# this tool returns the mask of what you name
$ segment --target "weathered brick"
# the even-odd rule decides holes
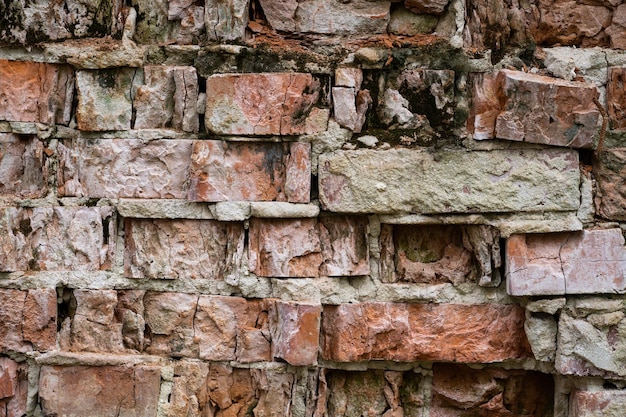
[[[146,294],[144,298],[145,322],[148,333],[146,340],[146,352],[153,354],[162,354],[174,357],[198,357],[198,347],[194,339],[194,317],[198,303],[198,295],[166,292],[151,292]]]
[[[242,223],[223,223],[212,220],[176,220],[154,219],[127,219],[125,223],[125,275],[134,278],[179,279],[200,279],[223,280],[225,275],[233,272],[243,253],[244,230]]]
[[[250,269],[259,276],[280,277],[301,277],[365,275],[369,273],[369,256],[367,240],[367,219],[360,217],[338,216],[318,219],[252,219],[250,225],[250,244],[249,249]]]
[[[191,158],[191,183],[189,193],[190,200],[215,202],[224,201],[284,201],[307,204],[310,200],[311,178],[310,143],[236,143],[220,141],[195,141]]]
[[[598,215],[606,219],[613,220],[626,220],[626,183],[622,180],[626,175],[626,148],[617,148],[615,149],[605,149],[598,151],[594,161],[593,171],[597,186],[596,190],[595,199],[596,210]]]
[[[291,365],[298,366],[314,365],[317,361],[320,329],[321,305],[303,304],[277,300],[271,305],[269,317],[272,339],[272,357],[284,360]]]
[[[24,122],[36,122],[50,124],[68,124],[70,120],[74,86],[74,75],[71,67],[67,66],[41,63],[0,60],[0,120]]]
[[[304,1],[290,0],[285,1],[277,0],[261,0],[261,6],[271,26],[276,30],[287,32],[305,33],[366,35],[385,32],[389,20],[390,10],[390,1],[369,2],[365,0],[356,0],[348,3],[336,2],[329,2],[322,0],[308,0]]]
[[[59,195],[64,196],[88,197],[99,198],[103,197],[116,198],[166,198],[183,199],[187,198],[189,177],[188,169],[193,140],[174,140],[100,139],[76,139],[59,144],[59,151],[61,162],[58,177]]]
[[[0,306],[0,351],[11,350],[22,352],[33,350],[46,351],[54,349],[56,344],[56,322],[57,318],[56,299],[56,293],[54,289],[40,289],[24,291],[9,289],[1,289],[0,294],[3,302]]]
[[[206,127],[211,133],[230,135],[288,135],[311,134],[325,130],[328,119],[328,111],[313,106],[318,102],[320,91],[319,82],[311,74],[297,73],[257,73],[253,74],[219,74],[210,76],[206,83],[207,100],[205,118]]]
[[[144,67],[144,79],[145,85],[139,87],[133,101],[136,112],[134,129],[171,128],[189,132],[199,132],[199,118],[197,110],[197,103],[199,91],[196,71],[194,67],[176,66],[160,66],[150,65]]]
[[[613,390],[606,389],[597,391],[586,391],[576,390],[570,397],[570,417],[593,417],[597,416],[612,417],[616,417],[621,416],[626,408],[626,391],[615,389]]]
[[[347,213],[436,213],[564,211],[577,210],[580,204],[578,154],[574,151],[564,149],[491,151],[425,151],[410,149],[392,149],[387,151],[365,150],[341,151],[320,155],[319,162],[319,185],[322,208],[331,211]]]
[[[527,358],[531,355],[523,326],[524,320],[524,309],[513,305],[464,305],[442,304],[402,304],[369,302],[331,306],[324,306],[322,318],[322,358],[342,362],[377,360],[410,361],[424,360],[431,361],[453,361],[462,363],[485,362],[497,362],[509,359]]]
[[[160,367],[147,365],[127,366],[53,366],[45,365],[41,367],[39,383],[39,394],[40,402],[44,415],[74,416],[121,415],[132,417],[149,417],[157,415],[157,408],[160,389]]]
[[[44,144],[34,137],[0,133],[0,196],[24,198],[42,198],[48,193],[48,173],[49,165],[47,156],[44,152]]]
[[[282,370],[264,369],[252,369],[234,368],[222,363],[202,363],[181,361],[176,364],[172,395],[167,415],[173,417],[186,417],[190,415],[201,415],[203,411],[210,410],[220,416],[236,416],[248,413],[259,416],[286,416],[290,414],[294,400],[292,393],[296,379],[295,375]]]
[[[473,133],[475,139],[490,139],[495,138],[577,148],[592,148],[599,114],[593,100],[599,96],[596,87],[591,84],[563,80],[519,71],[502,70],[496,74],[481,74],[474,77],[473,109],[468,122],[469,131]]]
[[[269,331],[267,327],[267,320],[258,320],[263,316],[267,317],[267,308],[256,301],[248,301],[240,297],[200,296],[198,302],[198,307],[194,319],[194,338],[199,344],[199,357],[204,360],[225,361],[238,359],[244,362],[270,360],[270,352]]]
[[[5,417],[22,416],[27,415],[27,411],[26,407],[28,390],[28,365],[25,363],[18,363],[9,358],[4,357],[0,357],[0,416]]]
[[[585,230],[581,232],[545,234],[512,235],[507,242],[506,269],[507,289],[510,295],[546,295],[623,292],[626,288],[626,249],[624,249],[624,239],[620,229],[610,229],[606,230]]]
[[[433,365],[432,407],[430,413],[431,417],[443,417],[455,415],[522,416],[538,416],[549,415],[553,413],[554,400],[554,381],[551,375],[532,371],[492,369],[473,369],[465,365],[441,363]]]
[[[129,68],[118,68],[114,69],[76,71],[76,79],[78,103],[76,111],[76,121],[80,130],[91,131],[126,130],[131,129],[133,86],[138,69]]]
[[[0,211],[0,271],[57,270],[97,270],[110,268],[114,246],[113,239],[109,240],[109,236],[113,236],[112,209],[108,207],[71,207],[43,207],[19,209],[15,208],[5,208]]]

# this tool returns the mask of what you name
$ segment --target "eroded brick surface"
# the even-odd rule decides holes
[[[125,275],[134,278],[179,279],[200,279],[223,280],[226,274],[233,273],[243,253],[244,230],[241,223],[223,223],[211,220],[127,219],[125,223]]]
[[[42,142],[31,136],[22,136],[0,133],[0,196],[6,197],[31,198],[37,198],[44,197],[48,191],[48,176],[49,162],[47,156],[44,152],[45,147]]]
[[[56,299],[56,293],[54,289],[15,290],[11,289],[0,289],[2,302],[0,306],[0,351],[10,350],[24,352],[33,350],[44,351],[54,350],[56,342],[56,322],[57,318]]]
[[[452,361],[464,363],[479,362],[496,362],[508,359],[529,357],[531,351],[523,328],[524,312],[521,307],[509,305],[406,304],[381,303],[368,302],[324,307],[322,322],[322,355],[324,359],[346,362],[381,359],[400,361],[430,360],[435,361]]]
[[[547,295],[622,292],[626,287],[624,279],[626,271],[626,251],[624,247],[624,239],[620,229],[609,229],[605,230],[587,230],[571,233],[512,235],[507,242],[507,284],[508,292],[513,295]]]
[[[41,207],[24,209],[8,208],[0,209],[0,271],[74,270],[79,271],[92,271],[110,268],[114,249],[114,241],[108,238],[113,235],[112,209],[108,207],[76,207]]]
[[[220,74],[211,76],[207,79],[206,88],[207,100],[205,118],[206,127],[211,133],[230,135],[287,135],[310,134],[325,130],[328,117],[327,111],[314,107],[319,98],[319,83],[311,74],[293,73],[261,73],[257,74]]]
[[[229,201],[284,201],[300,203],[308,203],[310,199],[311,177],[310,145],[306,143],[238,143],[219,141],[195,141],[191,158],[191,181],[189,197],[192,201],[206,201],[210,202]]]
[[[270,309],[269,320],[272,333],[272,357],[283,359],[288,363],[295,366],[303,366],[316,364],[318,352],[321,313],[322,309],[320,305],[300,304],[276,300]]]
[[[366,275],[369,271],[369,254],[367,246],[367,221],[364,217],[348,216],[330,216],[326,218],[314,219],[255,219],[251,220],[249,254],[251,270],[259,276],[282,277],[316,277],[320,275],[337,276]]]
[[[59,147],[61,163],[58,175],[59,194],[63,196],[90,197],[130,198],[186,198],[189,186],[189,166],[193,140],[156,140],[120,139],[104,140],[77,139],[64,141]]]
[[[27,122],[37,122],[49,124],[68,124],[70,120],[74,86],[74,75],[72,69],[67,66],[30,62],[0,60],[0,120]]]
[[[495,74],[481,74],[475,78],[472,115],[468,121],[470,130],[476,139],[489,139],[496,138],[578,148],[592,148],[599,112],[592,100],[598,96],[596,88],[591,84],[573,82],[526,73],[519,71],[503,70]]]
[[[45,415],[109,415],[114,414],[136,417],[143,416],[148,417],[157,415],[157,406],[160,388],[160,368],[156,366],[143,365],[131,366],[46,366],[41,367],[39,383],[39,393],[42,410]]]

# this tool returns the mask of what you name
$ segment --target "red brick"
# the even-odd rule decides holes
[[[527,358],[532,354],[524,331],[524,308],[512,305],[464,305],[442,304],[402,304],[369,302],[324,307],[322,318],[322,358],[342,362],[377,360],[410,361],[453,361],[462,363],[497,362],[512,359]]]
[[[110,268],[114,246],[114,240],[109,241],[108,237],[113,235],[112,209],[108,207],[68,207],[47,207],[23,209],[9,208],[0,211],[0,271],[57,270],[77,270],[84,271],[102,270]]]
[[[206,201],[210,202],[227,201],[285,201],[297,203],[308,203],[310,199],[311,175],[310,144],[304,143],[238,143],[218,141],[196,141],[193,147],[191,171],[191,182],[189,197],[192,201]]]
[[[242,223],[222,223],[211,220],[193,220],[127,219],[125,223],[125,276],[135,278],[176,279],[198,279],[223,280],[225,275],[233,271],[243,252],[244,229]]]
[[[369,271],[369,257],[367,237],[367,218],[355,216],[330,216],[318,219],[252,219],[250,225],[250,236],[249,257],[251,270],[259,276],[280,277],[302,277],[367,275]]]
[[[609,229],[607,230],[585,230],[581,232],[528,235],[512,235],[507,242],[507,270],[506,275],[508,292],[512,295],[548,295],[622,292],[626,287],[626,251],[624,247],[624,239],[620,229]]]
[[[2,303],[0,307],[0,351],[11,350],[21,352],[25,352],[33,350],[46,351],[56,349],[56,321],[57,317],[56,300],[56,293],[54,289],[38,289],[25,291],[10,289],[0,289],[0,296]]]
[[[44,151],[44,144],[32,136],[22,136],[0,133],[0,196],[14,196],[20,198],[42,198],[48,193],[48,160]]]
[[[18,363],[9,358],[4,357],[0,357],[0,416],[5,417],[14,417],[23,416],[27,413],[26,408],[28,389],[28,365],[25,363]]]
[[[272,336],[272,357],[282,359],[293,366],[301,366],[314,365],[317,361],[320,329],[321,305],[301,304],[278,300],[271,306],[269,318]]]
[[[467,126],[476,139],[490,139],[495,138],[577,148],[591,148],[596,131],[599,112],[592,100],[599,96],[596,87],[591,84],[569,81],[512,70],[502,70],[495,75],[481,75],[475,78],[473,94],[473,107]]]
[[[36,122],[50,124],[68,124],[70,120],[74,81],[72,69],[68,66],[31,62],[24,62],[0,60],[0,120],[24,122]]]
[[[613,417],[622,416],[626,407],[626,391],[614,389],[616,390],[582,391],[576,391],[570,395],[570,417],[594,417],[598,416]]]
[[[78,139],[64,141],[59,145],[60,163],[58,178],[59,195],[66,196],[100,198],[104,197],[115,198],[164,198],[187,199],[189,175],[189,161],[191,156],[192,140],[174,140],[98,139]]]
[[[205,119],[206,128],[212,133],[230,135],[291,135],[310,134],[325,130],[329,113],[313,106],[318,102],[320,91],[319,83],[311,74],[293,73],[256,73],[254,74],[224,74],[212,75],[207,79],[206,88],[207,101]]]
[[[160,367],[145,365],[131,366],[45,366],[41,368],[39,384],[39,394],[43,415],[72,415],[91,416],[120,415],[132,417],[147,417],[156,416],[160,387]]]

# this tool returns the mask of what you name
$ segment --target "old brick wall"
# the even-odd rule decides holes
[[[37,2],[12,0],[0,2],[0,416],[405,417],[558,417],[623,416],[626,409],[626,97],[626,4],[619,0],[394,0],[118,0]]]

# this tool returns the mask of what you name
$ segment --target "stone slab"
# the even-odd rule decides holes
[[[7,417],[12,416],[18,416],[27,415],[28,376],[28,366],[26,362],[19,363],[7,357],[2,357],[0,360],[0,408],[2,415]]]
[[[290,143],[255,143],[212,141],[194,141],[190,169],[191,183],[188,198],[193,201],[217,202],[224,201],[283,201],[297,203],[308,203],[310,199],[311,177],[311,144],[298,142]]]
[[[321,315],[322,309],[321,305],[295,303],[277,300],[272,304],[269,314],[269,319],[272,336],[272,358],[281,359],[294,366],[309,366],[317,363]]]
[[[577,210],[580,204],[578,152],[561,149],[532,150],[456,151],[426,151],[410,149],[393,149],[384,151],[367,150],[339,151],[319,156],[319,189],[322,208],[330,211],[346,213],[417,213],[428,214],[488,212],[544,212]]]
[[[626,221],[626,184],[623,179],[626,177],[626,148],[616,148],[614,149],[605,149],[598,151],[594,159],[593,172],[596,182],[595,204],[597,213],[600,217],[610,220]]]
[[[608,69],[607,97],[608,111],[611,123],[611,129],[622,130],[626,129],[626,94],[624,91],[624,86],[626,82],[626,67],[612,67]]]
[[[89,139],[66,140],[59,144],[60,165],[58,183],[60,196],[100,198],[104,197],[115,198],[136,198],[153,199],[157,198],[176,199],[187,199],[189,176],[189,163],[191,156],[193,141],[189,140]]]
[[[23,198],[42,198],[48,193],[48,185],[49,165],[47,156],[44,152],[44,143],[34,137],[19,135],[0,133],[0,196]]]
[[[620,390],[606,390],[588,391],[577,390],[570,397],[570,417],[593,417],[597,416],[612,417],[617,417],[621,416],[626,408],[626,391]]]
[[[626,251],[621,229],[608,229],[606,230],[583,230],[583,232],[546,234],[513,235],[507,240],[506,269],[507,290],[509,294],[518,296],[605,293],[620,293],[626,291]]]
[[[205,125],[208,131],[216,134],[233,135],[289,135],[312,134],[325,130],[328,120],[328,111],[314,107],[320,96],[320,84],[311,74],[297,73],[252,73],[250,74],[219,74],[208,77],[206,83],[206,94],[207,98],[205,118]]]
[[[400,304],[368,302],[330,306],[324,306],[322,318],[322,339],[321,354],[323,359],[341,362],[353,362],[373,360],[406,361],[452,361],[461,363],[498,362],[510,359],[528,358],[531,354],[524,330],[524,309],[518,306],[509,305]]]

